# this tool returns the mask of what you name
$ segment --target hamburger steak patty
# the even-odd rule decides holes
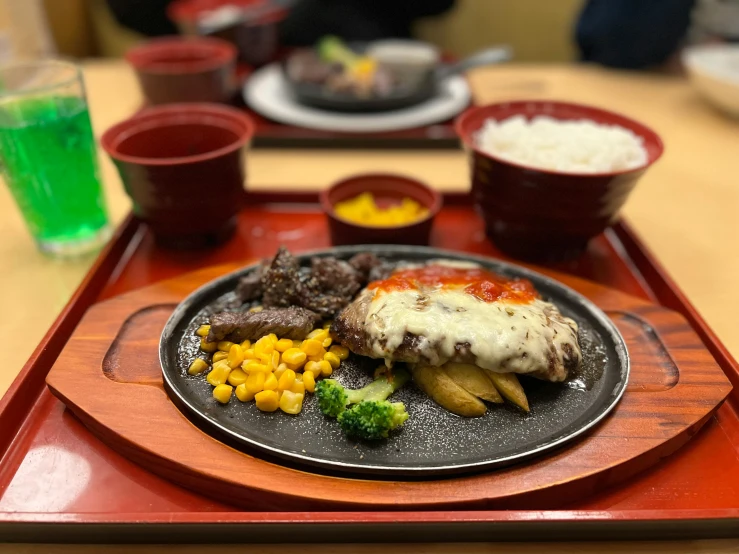
[[[554,305],[538,298],[527,304],[500,301],[489,303],[479,301],[464,293],[443,291],[402,291],[377,294],[375,290],[364,289],[357,298],[338,315],[332,326],[332,331],[340,341],[354,353],[391,362],[423,363],[438,366],[448,361],[470,363],[495,371],[526,374],[549,381],[563,381],[569,372],[577,369],[581,362],[581,352],[577,337],[578,327],[574,321],[563,316]]]

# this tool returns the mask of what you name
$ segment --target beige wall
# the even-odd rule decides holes
[[[574,59],[573,27],[584,0],[458,0],[454,11],[441,17],[421,22],[416,30],[420,37],[438,44],[448,51],[461,56],[493,44],[506,43],[513,46],[516,61],[568,61]]]
[[[5,61],[16,59],[29,59],[47,56],[55,52],[54,42],[49,32],[47,19],[42,0],[0,0],[0,60]]]

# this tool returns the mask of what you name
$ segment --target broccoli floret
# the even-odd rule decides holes
[[[348,403],[348,396],[344,387],[336,381],[332,379],[327,379],[317,382],[315,388],[315,392],[318,402],[319,408],[323,414],[332,417],[337,417],[341,412],[345,410]]]
[[[403,424],[409,416],[403,403],[399,402],[392,403],[387,401],[363,401],[338,414],[338,422],[342,429],[347,436],[368,440],[377,440],[388,437],[388,432]]]
[[[317,50],[321,59],[330,63],[338,63],[346,66],[350,66],[357,60],[358,56],[339,38],[335,36],[330,35],[322,38],[317,45]]]
[[[337,417],[350,405],[359,403],[363,401],[384,401],[394,392],[404,385],[410,378],[410,374],[404,370],[396,370],[389,376],[383,375],[361,389],[347,389],[335,380],[329,379],[320,381],[316,384],[315,393],[321,413],[331,417]]]

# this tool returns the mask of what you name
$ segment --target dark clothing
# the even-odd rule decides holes
[[[324,35],[332,34],[346,40],[369,41],[374,39],[411,36],[411,25],[417,18],[441,14],[453,6],[455,0],[300,0],[293,5],[290,14],[281,27],[282,37],[284,44],[305,46],[313,44]]]
[[[418,18],[444,13],[454,5],[453,0],[284,0],[275,4],[289,5],[290,10],[280,29],[282,43],[286,45],[311,45],[324,35],[333,34],[347,40],[358,40],[362,41],[386,38],[411,36],[411,24]],[[115,18],[121,25],[148,36],[172,35],[177,32],[175,25],[166,17],[166,8],[172,0],[106,0]]]
[[[579,18],[576,28],[576,39],[581,52],[581,60],[618,68],[641,69],[664,64],[679,48],[688,31],[691,12],[696,0],[588,0]]]
[[[166,16],[166,8],[173,0],[106,0],[112,14],[119,24],[127,28],[148,36],[157,36],[178,34],[175,24]]]

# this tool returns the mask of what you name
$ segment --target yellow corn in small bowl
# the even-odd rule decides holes
[[[440,194],[419,181],[404,176],[384,174],[366,174],[340,181],[321,193],[320,200],[328,219],[331,238],[334,245],[360,244],[398,244],[425,245],[429,244],[433,220],[440,209],[442,202]]]

